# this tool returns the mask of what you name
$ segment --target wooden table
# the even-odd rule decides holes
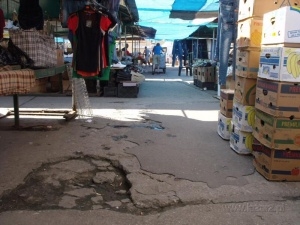
[[[19,106],[19,102],[18,98],[19,94],[25,94],[33,87],[35,83],[35,79],[40,79],[42,78],[54,76],[58,74],[60,75],[60,92],[62,93],[63,89],[62,84],[62,75],[67,69],[66,65],[62,65],[60,66],[43,69],[39,69],[35,70],[26,69],[26,72],[30,72],[24,74],[24,70],[20,70],[4,71],[0,72],[0,75],[2,72],[2,79],[0,79],[0,95],[13,95],[14,114],[15,126],[18,127],[20,126],[19,118],[20,116]],[[7,83],[12,80],[12,77],[15,82]],[[21,82],[25,80],[27,82]]]

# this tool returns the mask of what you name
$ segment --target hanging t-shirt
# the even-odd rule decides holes
[[[110,17],[99,12],[90,9],[86,9],[81,10],[70,15],[68,22],[68,27],[75,37],[76,41],[73,47],[73,66],[76,71],[83,76],[94,76],[98,75],[102,68],[107,67],[109,63],[108,46],[106,35],[109,30],[110,29],[115,26],[116,22],[110,19]]]

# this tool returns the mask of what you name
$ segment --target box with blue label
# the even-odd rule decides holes
[[[219,136],[225,140],[229,140],[230,139],[231,127],[231,122],[232,118],[225,117],[219,110],[218,117],[218,128],[217,133],[218,131]]]
[[[252,132],[254,124],[255,124],[255,110],[254,106],[246,106],[236,102],[234,102],[233,105],[233,110],[232,121],[236,127],[242,131],[248,132]]]
[[[261,47],[259,67],[258,77],[267,79],[271,80],[291,82],[295,83],[300,82],[300,48],[278,47]]]
[[[300,18],[300,8],[292,6],[286,6],[269,12],[264,14],[263,18],[262,41],[262,45],[277,44],[284,44],[291,47],[291,44],[298,45],[293,47],[300,47],[300,28],[299,24]]]
[[[256,96],[255,107],[260,110],[270,115],[277,117],[287,117],[300,118],[300,84],[296,84],[287,82],[281,82],[269,80],[258,78],[257,81],[256,92]]]
[[[253,163],[257,171],[268,180],[285,181],[300,181],[300,167],[299,169],[300,161],[300,150],[294,151],[278,150],[269,148],[265,146],[256,139],[253,140],[252,148],[253,152],[252,153],[254,157]]]
[[[239,154],[251,154],[252,150],[252,143],[254,138],[251,132],[246,132],[242,131],[233,124],[235,123],[232,123],[232,129],[230,137],[230,148]]]
[[[260,53],[259,51],[255,51],[241,50],[237,49],[236,54],[236,64],[235,73],[238,77],[239,76],[247,78],[257,78],[258,71],[259,69],[259,65]]]

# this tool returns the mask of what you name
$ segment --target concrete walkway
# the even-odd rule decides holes
[[[89,99],[93,110],[93,118],[80,117],[68,123],[61,117],[21,116],[21,130],[13,130],[13,116],[0,118],[0,224],[156,224],[235,224],[239,225],[300,224],[300,182],[269,182],[256,172],[252,164],[252,157],[239,155],[231,150],[228,142],[220,138],[217,133],[217,126],[219,103],[216,91],[204,91],[193,85],[193,77],[185,76],[185,70],[178,77],[178,68],[167,67],[166,74],[151,74],[151,69],[144,73],[146,80],[141,86],[138,98],[115,98],[93,97]],[[71,109],[71,97],[21,96],[19,100],[21,109]],[[12,107],[12,96],[0,97],[0,108],[2,112]]]

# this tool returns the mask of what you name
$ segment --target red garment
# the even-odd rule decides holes
[[[4,38],[3,37],[3,35],[5,24],[5,20],[3,11],[0,7],[0,39]]]

